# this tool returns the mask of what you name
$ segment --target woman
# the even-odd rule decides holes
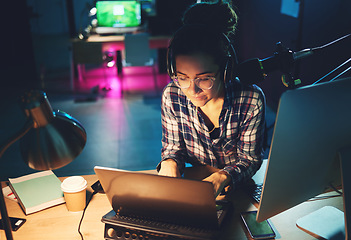
[[[168,65],[169,74],[173,81],[164,88],[162,99],[162,124],[163,128],[162,145],[162,160],[158,166],[159,174],[165,176],[180,177],[184,170],[186,161],[194,166],[201,165],[209,166],[213,170],[210,175],[202,180],[212,182],[216,197],[227,186],[234,188],[239,184],[251,178],[261,165],[263,151],[265,100],[263,93],[257,86],[243,86],[235,77],[235,53],[229,39],[234,32],[237,21],[237,17],[230,4],[219,1],[219,3],[199,3],[192,6],[185,12],[183,20],[184,26],[176,32],[169,47]]]

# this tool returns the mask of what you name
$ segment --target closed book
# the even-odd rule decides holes
[[[50,170],[22,176],[17,178],[9,178],[9,184],[24,212],[27,215],[65,202],[62,190],[61,189],[61,182],[54,173]]]

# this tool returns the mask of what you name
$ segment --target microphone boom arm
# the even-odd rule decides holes
[[[301,83],[301,79],[294,79],[292,72],[295,62],[300,59],[311,55],[316,52],[347,38],[351,36],[351,34],[348,34],[335,40],[322,46],[311,48],[304,49],[297,52],[293,52],[293,51],[283,46],[281,42],[276,43],[276,50],[273,56],[266,58],[261,60],[257,58],[250,59],[243,62],[238,65],[237,70],[237,77],[245,84],[255,84],[264,80],[268,73],[273,72],[271,71],[279,70],[283,73],[282,77],[282,81],[285,86],[292,89],[297,87]]]

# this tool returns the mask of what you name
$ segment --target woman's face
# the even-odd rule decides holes
[[[199,54],[187,55],[179,55],[175,57],[176,63],[176,76],[179,77],[193,79],[197,78],[208,77],[216,77],[212,88],[207,90],[199,88],[193,81],[191,81],[189,88],[181,88],[183,92],[187,97],[194,105],[198,107],[202,107],[210,101],[218,99],[224,95],[223,81],[220,77],[220,72],[219,65],[215,63],[213,58],[206,54],[198,53]]]

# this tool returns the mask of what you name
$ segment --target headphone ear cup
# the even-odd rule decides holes
[[[230,43],[228,44],[230,44],[229,48],[230,54],[230,64],[228,64],[230,69],[229,74],[228,72],[230,79],[237,77],[236,76],[236,71],[238,63],[238,62],[235,50],[232,44]]]
[[[229,68],[228,70],[228,64],[230,60],[229,59],[231,58],[228,58],[225,65],[223,73],[223,82],[225,83],[227,80],[229,76],[228,73]]]
[[[235,50],[233,46],[231,45],[232,52],[231,56],[232,54],[231,61],[231,66],[232,76],[236,76],[237,66],[238,66],[238,62]]]
[[[167,52],[167,72],[170,77],[172,73],[172,65],[171,67],[172,63],[171,56],[170,57],[171,53],[170,47],[169,45]]]
[[[234,48],[229,38],[223,33],[222,34],[222,35],[225,41],[227,42],[228,46],[228,58],[224,71],[224,81],[226,81],[228,79],[232,80],[233,77],[235,77],[236,71],[236,70],[238,63],[236,53]]]
[[[225,67],[223,72],[223,76],[224,82],[229,81],[232,79],[234,71],[233,73],[233,71],[234,63],[233,65],[233,60],[231,56],[229,56],[226,62]]]
[[[167,52],[167,70],[168,74],[170,77],[174,75],[175,75],[175,68],[173,58],[172,49],[172,45],[173,39],[172,39],[168,47]]]

